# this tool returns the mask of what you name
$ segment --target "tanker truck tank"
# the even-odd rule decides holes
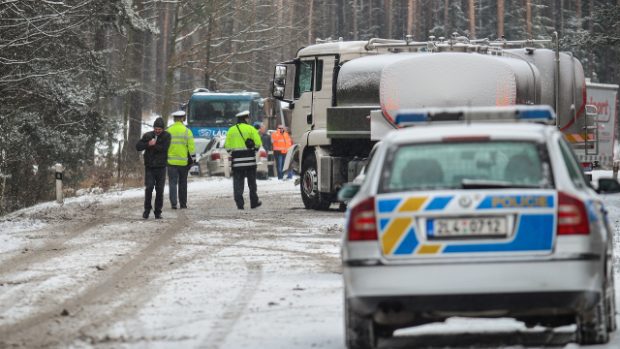
[[[388,54],[363,57],[346,62],[342,66],[339,71],[336,89],[336,100],[338,106],[380,106],[379,94],[381,75],[385,67],[391,64],[396,64],[412,56],[423,54],[421,53],[402,53],[400,54]]]
[[[400,109],[431,107],[474,106],[497,106],[521,104],[540,104],[540,74],[537,67],[523,60],[491,55],[470,53],[446,52],[412,56],[395,64],[388,64],[382,72],[380,86],[380,101],[383,112],[388,120],[392,122],[396,111]]]
[[[586,95],[585,76],[581,63],[571,55],[563,52],[559,53],[559,90],[557,96],[557,107],[556,103],[555,85],[556,81],[556,52],[548,49],[525,49],[508,49],[503,51],[505,56],[512,57],[526,61],[537,67],[540,73],[540,80],[542,94],[540,103],[550,105],[554,107],[556,112],[558,123],[558,127],[564,132],[568,131],[573,132],[579,132],[585,124],[579,119],[583,119],[585,115]]]

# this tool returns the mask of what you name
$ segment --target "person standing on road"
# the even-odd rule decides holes
[[[261,138],[262,145],[265,150],[269,152],[273,150],[272,147],[271,136],[267,133],[267,129],[264,123],[258,122],[254,124],[255,127],[258,131]]]
[[[261,138],[262,145],[268,155],[268,163],[275,164],[274,160],[273,149],[271,141],[271,136],[267,133],[267,129],[264,123],[260,122],[256,122],[254,125],[257,129]],[[275,166],[271,165],[268,169],[268,176],[274,176],[274,170]]]
[[[177,198],[181,209],[187,209],[187,179],[190,166],[194,163],[196,158],[195,151],[195,145],[193,135],[190,129],[186,127],[183,123],[185,119],[185,112],[181,110],[173,113],[174,124],[167,129],[171,136],[171,144],[168,150],[168,165],[169,187],[169,197],[172,209],[177,209]]]
[[[253,209],[259,207],[262,203],[259,199],[257,194],[256,173],[257,166],[256,159],[256,150],[262,145],[261,138],[254,126],[249,124],[249,111],[244,111],[236,115],[237,119],[237,123],[228,129],[225,142],[225,148],[232,154],[232,165],[233,183],[234,199],[238,209],[244,210],[244,202],[243,195],[245,178],[247,178],[250,200],[250,207]]]
[[[284,160],[286,156],[287,150],[291,147],[292,143],[290,136],[285,129],[283,125],[278,125],[278,128],[276,132],[272,133],[271,138],[275,160],[277,165],[277,171],[278,179],[282,180],[284,175],[283,172]],[[287,177],[288,179],[292,178],[292,174],[289,170]]]
[[[171,141],[171,137],[169,133],[164,130],[165,125],[162,118],[157,118],[153,124],[154,130],[145,133],[137,143],[136,148],[137,151],[144,151],[145,179],[145,194],[143,218],[148,219],[152,206],[152,193],[154,188],[156,193],[154,214],[156,219],[161,219],[165,181],[168,152]]]

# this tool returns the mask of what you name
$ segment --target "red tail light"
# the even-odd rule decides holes
[[[210,157],[212,161],[215,160],[220,160],[221,158],[220,154],[218,153],[211,153],[211,156]]]
[[[259,157],[262,158],[267,158],[267,152],[263,149],[262,148],[259,152]]]
[[[375,202],[374,197],[370,197],[353,207],[350,213],[348,229],[348,241],[378,240],[375,210]]]
[[[589,228],[589,224],[587,212],[585,205],[581,200],[565,193],[559,191],[558,200],[557,231],[557,235],[586,235],[590,233]]]

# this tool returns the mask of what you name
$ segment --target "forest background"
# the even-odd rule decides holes
[[[222,90],[249,90],[268,96],[274,63],[293,58],[297,50],[320,39],[366,40],[375,37],[403,39],[410,34],[414,40],[425,41],[430,35],[449,38],[454,31],[472,38],[519,40],[551,38],[554,31],[558,31],[562,50],[571,51],[582,63],[588,77],[595,81],[619,84],[620,0],[254,0],[0,0],[0,215],[54,197],[53,165],[60,162],[66,167],[65,183],[69,188],[88,187],[107,188],[134,180],[138,184],[142,165],[134,146],[141,133],[142,120],[153,115],[167,116],[187,100],[193,89],[205,86]]]

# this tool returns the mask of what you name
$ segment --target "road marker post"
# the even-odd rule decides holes
[[[63,193],[63,177],[64,167],[62,164],[58,163],[53,167],[55,168],[56,190],[56,199],[57,203],[62,204],[63,204],[64,200]]]

